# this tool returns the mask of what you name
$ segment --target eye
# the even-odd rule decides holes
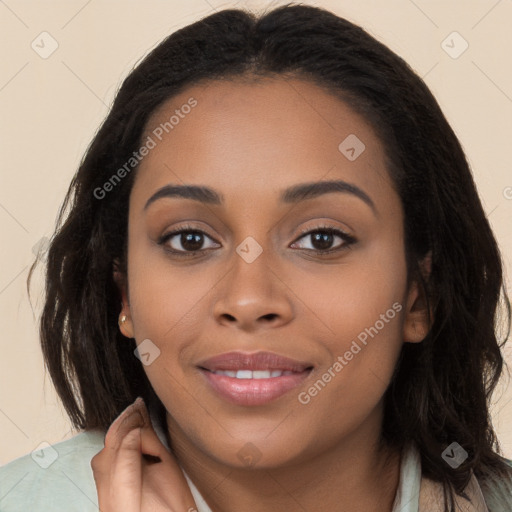
[[[192,226],[187,225],[163,235],[159,238],[158,243],[165,246],[165,250],[177,256],[182,256],[187,257],[194,256],[205,250],[221,246],[217,243],[203,231]],[[354,237],[337,228],[330,226],[318,226],[317,228],[308,230],[302,230],[303,235],[291,247],[296,246],[302,238],[307,241],[309,236],[310,241],[310,247],[299,247],[299,248],[318,253],[322,255],[344,250],[357,241]],[[342,241],[333,248],[332,246],[337,238]],[[205,246],[206,239],[210,240],[210,246]]]
[[[161,245],[165,245],[168,251],[179,256],[192,256],[204,249],[208,249],[219,245],[215,242],[208,247],[204,246],[206,239],[208,239],[213,242],[213,239],[207,235],[204,231],[198,229],[191,226],[182,226],[181,228],[166,234],[159,238],[158,243]]]
[[[302,230],[303,235],[298,240],[303,239],[307,241],[309,237],[311,247],[298,247],[310,251],[314,251],[321,254],[327,254],[343,250],[356,242],[356,239],[352,236],[337,228],[330,226],[318,226],[317,228],[310,230]],[[341,243],[333,248],[332,246],[334,243],[336,238],[341,239]],[[297,241],[293,244],[296,245]]]

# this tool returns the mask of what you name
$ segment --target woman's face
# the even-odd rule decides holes
[[[407,289],[402,206],[385,166],[384,149],[369,125],[346,105],[317,86],[300,80],[266,79],[260,83],[217,81],[191,87],[162,106],[151,118],[142,140],[147,149],[138,169],[130,200],[128,256],[128,296],[124,295],[128,320],[122,332],[138,341],[148,379],[166,408],[171,438],[181,446],[226,465],[272,467],[294,463],[332,448],[347,439],[376,438],[381,428],[383,395],[389,383],[404,341],[420,341],[426,332],[416,309],[417,287]],[[212,191],[180,195],[185,186],[205,187]],[[241,354],[215,361],[210,358],[233,352]],[[246,357],[263,352],[275,354],[261,359]]]

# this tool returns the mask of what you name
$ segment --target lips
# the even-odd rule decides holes
[[[218,371],[237,371],[241,370],[252,371],[275,371],[302,372],[313,365],[310,363],[294,360],[271,352],[259,352],[254,354],[250,354],[239,352],[229,352],[206,360],[198,364],[199,367],[213,372]]]
[[[262,405],[275,400],[297,387],[308,377],[313,367],[311,363],[295,360],[269,352],[260,352],[253,354],[248,354],[240,352],[230,352],[205,360],[197,365],[204,377],[209,388],[222,398],[237,405],[250,406]]]

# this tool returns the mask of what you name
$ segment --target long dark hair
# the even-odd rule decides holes
[[[382,439],[397,448],[412,440],[419,446],[424,474],[460,494],[469,480],[471,469],[480,477],[491,471],[505,476],[506,466],[489,416],[489,400],[504,367],[500,349],[510,333],[510,304],[502,283],[502,264],[498,247],[484,212],[461,145],[426,85],[399,56],[354,24],[320,8],[289,4],[258,16],[242,10],[229,9],[214,14],[173,33],[147,55],[125,79],[109,113],[84,156],[61,207],[47,257],[45,304],[39,328],[44,359],[57,391],[74,426],[80,429],[107,429],[115,417],[139,395],[149,403],[158,401],[138,359],[133,356],[136,341],[124,339],[117,326],[122,300],[113,279],[114,262],[118,260],[120,272],[126,272],[128,203],[136,168],[119,182],[103,200],[93,192],[104,185],[141,145],[141,137],[148,118],[165,101],[199,81],[226,80],[242,76],[295,77],[314,82],[346,102],[373,126],[386,149],[388,171],[403,204],[408,278],[419,280],[433,312],[430,331],[422,343],[405,343],[393,379],[385,395],[385,410]],[[454,470],[440,456],[454,440],[468,452],[468,459]],[[420,272],[419,262],[431,251],[431,275],[426,279]],[[496,337],[502,319],[506,325],[502,342]],[[501,290],[504,307],[499,310]]]

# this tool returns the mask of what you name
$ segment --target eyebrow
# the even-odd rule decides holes
[[[376,208],[374,203],[370,197],[362,190],[358,187],[354,185],[341,180],[336,180],[332,181],[323,181],[304,183],[293,186],[284,190],[279,198],[281,202],[289,204],[315,198],[325,194],[334,192],[351,194],[357,197],[366,203],[376,214]],[[224,196],[213,189],[205,186],[191,185],[166,185],[158,190],[149,198],[144,207],[144,211],[153,203],[162,198],[171,198],[175,197],[195,200],[205,204],[220,205],[224,204]]]

